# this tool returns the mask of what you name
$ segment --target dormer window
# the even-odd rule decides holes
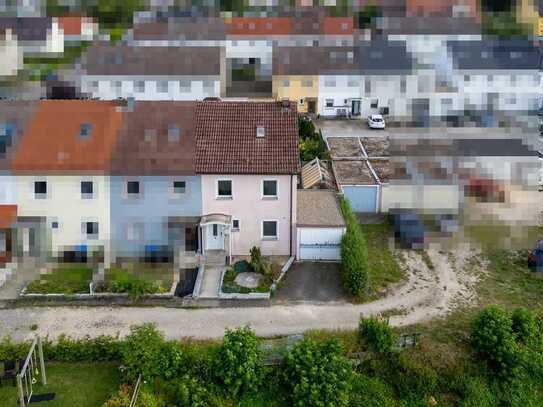
[[[156,129],[145,129],[145,131],[144,138],[146,142],[152,142],[156,140]]]
[[[265,136],[265,128],[262,126],[258,126],[256,129],[256,137],[259,138],[264,138]]]
[[[91,134],[92,129],[92,125],[88,123],[82,123],[80,127],[79,137],[84,139],[88,138]]]
[[[180,128],[176,125],[170,125],[168,129],[168,141],[171,142],[178,142],[180,139]]]

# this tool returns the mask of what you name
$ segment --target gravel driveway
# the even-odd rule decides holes
[[[299,333],[309,329],[353,329],[357,327],[360,314],[369,315],[394,310],[390,320],[393,325],[408,325],[421,322],[447,313],[460,302],[472,301],[474,280],[469,271],[473,268],[463,267],[466,259],[475,254],[464,250],[453,256],[435,251],[428,251],[435,267],[431,271],[421,259],[419,253],[409,252],[405,253],[408,281],[392,288],[386,297],[370,303],[355,305],[349,303],[326,305],[315,304],[281,305],[259,308],[226,308],[196,309],[117,307],[47,307],[21,308],[0,310],[0,336],[9,335],[16,340],[31,337],[35,332],[55,340],[62,333],[77,337],[87,335],[96,336],[104,334],[125,336],[131,325],[152,322],[169,338],[193,337],[198,338],[216,338],[222,336],[225,329],[249,324],[261,337]],[[34,324],[38,325],[36,331],[29,329]],[[456,259],[452,264],[448,258]]]

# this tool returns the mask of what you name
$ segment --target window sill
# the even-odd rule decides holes
[[[234,198],[231,196],[216,196],[216,200],[231,200]]]
[[[263,195],[262,200],[278,200],[278,196],[264,196]]]
[[[34,198],[37,199],[44,200],[42,199],[47,199],[47,195],[45,194],[35,194]]]
[[[238,232],[241,230],[238,228],[233,228],[232,227],[231,232]]]
[[[276,241],[279,239],[276,237],[262,237],[262,239],[260,240],[265,241]]]

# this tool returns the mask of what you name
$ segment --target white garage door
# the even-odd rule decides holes
[[[340,260],[341,244],[341,239],[344,233],[344,228],[298,228],[298,260]]]

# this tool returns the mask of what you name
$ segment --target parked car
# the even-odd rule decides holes
[[[392,213],[392,220],[396,240],[402,248],[413,249],[422,249],[424,246],[426,228],[420,217],[415,212],[409,211],[401,211]]]
[[[539,240],[536,246],[528,255],[528,267],[533,270],[539,272],[543,272],[543,240]]]
[[[368,117],[367,122],[369,127],[373,129],[384,129],[385,127],[385,122],[382,115],[378,114],[373,114],[369,116]]]

